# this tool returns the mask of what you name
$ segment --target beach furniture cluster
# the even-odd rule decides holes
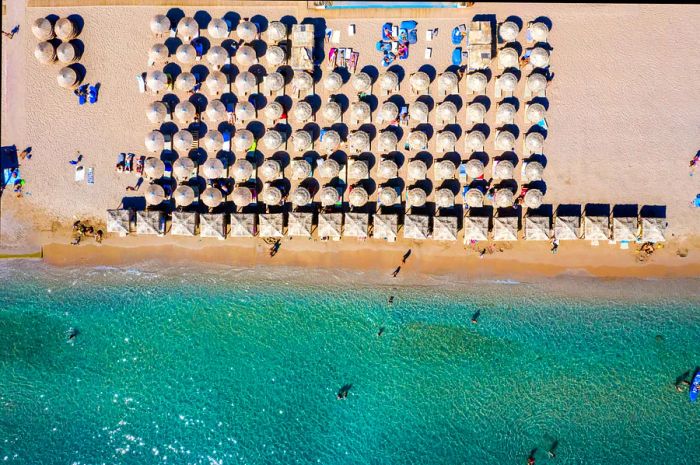
[[[46,64],[59,63],[64,66],[58,71],[57,78],[58,85],[67,89],[74,89],[79,86],[84,76],[80,68],[74,65],[81,59],[83,51],[82,42],[76,39],[80,32],[80,26],[72,17],[56,18],[52,16],[37,18],[32,25],[32,33],[38,41],[33,54],[39,63]]]

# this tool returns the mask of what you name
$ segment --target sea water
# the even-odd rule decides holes
[[[32,261],[0,264],[0,462],[18,464],[521,464],[533,450],[538,463],[581,464],[700,464],[700,406],[672,387],[676,377],[700,364],[700,301],[696,281],[600,281],[577,279],[522,283],[507,280],[453,285],[446,279],[434,279],[430,286],[362,285],[363,277],[293,271],[168,269],[151,266],[132,268],[52,268]],[[342,386],[349,387],[346,399],[336,399]],[[555,460],[546,453],[555,444]],[[477,325],[470,321],[480,309]]]

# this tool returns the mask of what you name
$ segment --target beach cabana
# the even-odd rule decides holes
[[[314,57],[315,31],[315,26],[312,24],[297,24],[292,25],[291,38],[291,43],[292,47],[291,54],[291,65],[294,70],[313,70],[314,66],[313,55]]]
[[[430,235],[430,230],[429,223],[430,217],[426,215],[419,215],[409,214],[404,216],[404,226],[403,228],[404,238],[408,239],[421,240],[427,239]]]
[[[479,123],[483,123],[487,112],[485,105],[479,102],[471,102],[467,107],[467,118],[468,122],[475,124]]]
[[[200,237],[212,237],[224,241],[226,233],[225,214],[221,213],[208,213],[200,215]]]
[[[171,227],[170,231],[171,235],[184,236],[195,236],[198,222],[198,216],[197,212],[175,211],[172,212]]]
[[[343,235],[346,237],[354,237],[360,239],[364,239],[368,237],[369,218],[369,214],[365,213],[350,212],[345,214],[345,223],[343,227]]]
[[[433,218],[433,226],[432,239],[440,241],[457,241],[458,227],[457,217],[447,216],[437,216]]]
[[[142,210],[136,212],[136,232],[140,235],[157,235],[162,236],[165,232],[165,215],[163,211],[153,210]]]
[[[157,184],[150,184],[147,188],[145,194],[145,199],[147,204],[151,206],[158,205],[164,201],[165,197],[165,193],[163,187]]]
[[[313,139],[310,132],[303,130],[297,130],[292,134],[291,139],[293,149],[297,152],[305,152],[312,149],[313,143]]]
[[[157,14],[151,18],[149,25],[152,33],[157,37],[167,33],[171,28],[171,23],[169,19],[166,15],[161,14]]]
[[[194,202],[195,197],[195,193],[192,187],[185,185],[179,185],[173,193],[173,198],[177,207],[186,207],[190,205]]]
[[[505,216],[501,217],[493,217],[493,228],[492,232],[494,241],[516,241],[518,238],[518,216]]]
[[[484,241],[488,240],[489,224],[490,217],[486,216],[464,216],[464,242],[466,243],[472,241]]]
[[[44,41],[37,44],[34,51],[34,55],[38,62],[42,64],[47,64],[52,63],[56,61],[56,50],[53,44],[48,41]]]
[[[389,242],[395,242],[398,234],[398,216],[395,214],[375,214],[373,217],[373,230],[372,237],[376,239],[383,239]]]
[[[343,214],[341,213],[329,213],[323,212],[319,213],[318,222],[318,227],[317,231],[318,237],[338,239],[341,237]]]
[[[613,240],[618,241],[635,241],[638,239],[639,233],[638,229],[639,225],[637,217],[613,217]]]
[[[256,233],[255,214],[253,213],[232,213],[230,216],[230,230],[229,237],[254,237]]]
[[[224,39],[228,37],[230,31],[227,23],[224,19],[220,18],[213,18],[209,23],[207,27],[207,31],[210,37],[216,39]]]
[[[559,240],[575,240],[581,237],[581,216],[564,216],[556,215],[554,223],[554,237]]]
[[[287,236],[302,237],[311,237],[313,224],[313,213],[309,212],[296,212],[289,212],[288,217]]]
[[[47,41],[55,37],[52,23],[46,17],[42,17],[36,19],[32,24],[32,32],[36,39],[40,41]]]
[[[525,217],[525,226],[524,234],[526,240],[541,241],[550,240],[551,234],[551,224],[549,216],[531,216],[529,215]]]
[[[653,243],[666,241],[666,236],[665,238],[667,223],[665,218],[646,218],[642,218],[642,227],[641,238],[642,242],[653,242]]]
[[[584,217],[584,238],[591,241],[610,240],[610,220],[608,216],[587,216]]]
[[[259,215],[260,228],[259,233],[259,237],[269,237],[276,238],[283,237],[283,226],[284,218],[283,213],[264,213]]]
[[[293,192],[291,196],[291,200],[292,204],[296,207],[305,206],[311,203],[312,196],[308,188],[302,186],[298,186]]]
[[[122,237],[123,237],[129,234],[131,229],[131,225],[134,215],[132,209],[111,209],[107,211],[107,232],[112,233],[117,233]]]

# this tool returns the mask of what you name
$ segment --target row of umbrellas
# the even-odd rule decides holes
[[[499,36],[506,42],[514,42],[520,32],[520,28],[516,22],[512,21],[505,21],[499,25]],[[541,21],[534,21],[527,27],[534,42],[542,43],[543,42],[547,42],[549,31],[547,24]]]
[[[68,41],[77,37],[79,31],[74,23],[68,18],[60,18],[53,24],[49,19],[42,17],[35,20],[32,25],[32,32],[36,39],[43,42],[56,38],[62,41]]]
[[[189,39],[198,36],[200,31],[199,23],[192,17],[184,17],[173,25],[167,15],[157,14],[150,19],[150,28],[152,33],[157,36],[169,33],[170,29],[174,29],[179,36]],[[207,32],[210,37],[216,39],[224,39],[228,37],[231,31],[230,23],[222,18],[213,18],[207,26]],[[245,42],[251,42],[257,39],[259,33],[257,25],[250,21],[242,21],[236,26],[235,30],[237,37]],[[284,23],[277,21],[270,22],[266,31],[266,38],[269,42],[276,43],[286,39],[288,32],[287,27]]]

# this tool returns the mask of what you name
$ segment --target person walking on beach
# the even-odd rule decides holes
[[[396,278],[401,269],[401,266],[398,266],[394,271],[392,274],[392,277]]]
[[[1,31],[3,36],[7,37],[10,41],[12,39],[15,34],[19,31],[19,25],[17,25],[9,32],[7,32],[3,30]]]
[[[555,238],[553,238],[551,242],[552,246],[550,250],[553,254],[556,254],[558,250],[559,244],[559,239]]]
[[[407,260],[410,256],[412,252],[410,248],[403,256],[402,261],[403,264],[405,264]]]

